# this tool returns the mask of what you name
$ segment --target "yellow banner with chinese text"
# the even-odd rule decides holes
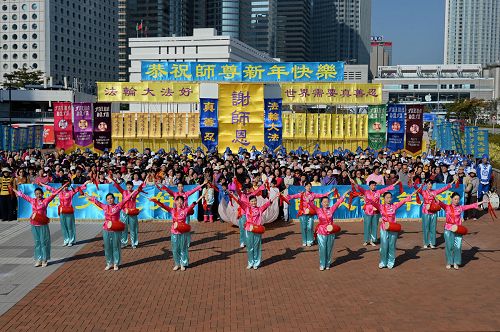
[[[133,102],[138,103],[142,102],[161,103],[195,103],[199,102],[199,84],[191,82],[152,82],[98,82],[98,102],[119,102],[124,103]]]
[[[281,85],[281,93],[284,104],[318,104],[341,105],[376,105],[382,103],[382,84],[342,83],[285,83]]]
[[[149,127],[148,118],[148,114],[146,113],[137,113],[137,138],[147,138],[149,137],[149,133],[148,131]]]
[[[186,138],[187,136],[187,113],[175,113],[175,130],[174,134],[175,138]]]
[[[112,137],[115,138],[122,138],[124,134],[123,125],[123,114],[121,113],[112,113]]]
[[[316,113],[312,113],[314,114],[308,114],[307,117],[307,139],[312,139],[314,140],[318,138],[318,129],[319,125],[318,123],[319,119],[319,115]]]
[[[328,140],[332,138],[331,129],[332,119],[331,114],[320,114],[319,117],[319,139],[322,140]]]
[[[123,137],[126,138],[135,138],[136,136],[136,128],[135,113],[124,113],[123,121],[124,127],[124,133]]]
[[[293,113],[289,112],[283,112],[282,115],[283,129],[282,134],[284,139],[294,138],[293,118]]]
[[[161,113],[151,113],[150,115],[149,130],[149,134],[151,138],[161,138],[162,136],[161,127],[162,117]]]
[[[247,148],[254,146],[258,149],[262,149],[264,145],[264,84],[237,84],[219,84],[219,137],[218,141],[219,145],[219,151],[223,151],[228,147],[234,152],[238,151],[240,147]]]
[[[174,136],[175,128],[174,124],[175,120],[175,114],[173,113],[163,113],[162,118],[163,127],[162,130],[162,137],[165,138],[173,138]]]
[[[344,125],[344,118],[342,114],[332,114],[332,138],[335,139],[339,139],[344,137],[344,129],[343,131]]]
[[[199,121],[200,123],[199,117],[199,113],[192,112],[188,114],[188,132],[187,134],[188,138],[198,138],[200,134],[200,128]]]
[[[295,113],[294,116],[294,125],[295,129],[294,134],[295,132],[294,138],[303,139],[307,138],[306,137],[307,132],[306,119],[306,114],[304,113]]]

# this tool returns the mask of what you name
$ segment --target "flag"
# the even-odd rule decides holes
[[[141,19],[141,22],[136,24],[136,31],[141,31],[143,28],[143,22]]]

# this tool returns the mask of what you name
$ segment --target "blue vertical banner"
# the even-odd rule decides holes
[[[218,144],[218,99],[200,98],[200,131],[201,135],[202,143],[210,151],[214,150]]]
[[[441,132],[441,149],[449,151],[454,149],[454,142],[452,139],[452,128],[451,123],[447,122],[444,122],[442,126],[443,126],[443,130]]]
[[[35,138],[34,145],[32,145],[36,148],[43,148],[44,140],[44,126],[42,125],[39,125],[35,126]]]
[[[387,129],[388,132],[387,137],[387,145],[388,149],[392,151],[396,151],[404,149],[405,126],[406,112],[406,106],[399,104],[393,104],[388,106],[387,117],[388,124]]]
[[[485,154],[489,154],[489,135],[488,130],[478,130],[478,133],[476,143],[476,158],[480,157]]]
[[[478,155],[478,142],[479,128],[476,126],[472,126],[471,129],[471,138],[472,150],[472,154],[476,156]]]
[[[28,147],[31,148],[35,148],[36,146],[35,128],[37,128],[34,126],[29,126],[28,129]]]
[[[454,150],[460,154],[462,154],[464,153],[464,149],[463,147],[461,138],[460,133],[460,125],[458,122],[454,122],[453,124],[452,122],[452,133],[454,144]]]
[[[282,145],[282,99],[265,99],[264,102],[265,107],[264,128],[264,143],[269,149],[274,150]]]
[[[465,150],[465,154],[469,155],[473,154],[472,135],[472,130],[471,132],[472,127],[466,126],[464,129],[464,140]]]

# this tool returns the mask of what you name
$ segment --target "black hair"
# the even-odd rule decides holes
[[[452,199],[457,196],[460,197],[460,194],[456,192],[453,192],[452,196],[451,194],[451,199]]]
[[[383,194],[384,200],[387,195],[392,195],[391,192],[386,192]]]
[[[35,192],[39,191],[40,192],[43,194],[43,190],[41,188],[37,188],[33,191]]]
[[[109,196],[113,197],[114,200],[115,198],[115,197],[113,193],[108,193],[106,196],[106,200]]]
[[[377,182],[373,181],[369,181],[369,186],[372,186],[370,185],[375,184],[376,186]]]
[[[311,182],[307,181],[304,186],[311,185],[312,186]]]
[[[179,199],[183,201],[184,203],[185,200],[183,196],[177,196],[175,200],[179,200]]]
[[[433,180],[430,178],[429,178],[425,180],[426,185],[428,183],[433,184]]]
[[[134,185],[132,181],[128,181],[127,180],[126,185],[132,185],[133,186]]]
[[[251,195],[250,197],[249,195],[249,201],[254,200],[252,199],[256,199],[256,196],[255,195]]]

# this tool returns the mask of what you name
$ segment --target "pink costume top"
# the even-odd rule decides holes
[[[452,204],[448,205],[439,200],[438,201],[439,205],[444,209],[446,216],[446,221],[444,227],[445,230],[451,231],[453,225],[462,225],[462,212],[471,209],[477,209],[479,205],[475,203],[467,205],[460,205],[456,206]]]
[[[322,235],[330,235],[326,229],[328,225],[332,223],[332,217],[336,210],[344,200],[343,196],[336,201],[334,205],[328,208],[317,208],[314,204],[310,204],[310,209],[316,212],[319,222],[317,230],[317,234]]]
[[[402,206],[406,203],[412,200],[412,196],[411,195],[396,203],[384,204],[379,204],[381,202],[368,200],[371,205],[372,205],[380,211],[382,216],[382,221],[380,224],[380,229],[385,231],[384,222],[396,223],[396,211]]]
[[[189,196],[190,196],[201,189],[202,187],[202,185],[200,185],[187,192],[175,192],[170,189],[166,186],[161,187],[161,190],[165,190],[168,194],[174,198],[174,201],[177,197],[182,196],[184,199],[184,207],[187,208],[188,206],[187,204]]]
[[[379,202],[380,200],[381,194],[394,189],[394,185],[391,185],[384,188],[377,190],[373,191],[369,189],[365,189],[360,186],[357,186],[358,190],[364,195],[365,199],[365,204],[363,208],[366,214],[369,215],[375,215],[379,214],[378,208],[372,204],[371,205],[372,200],[374,202]]]
[[[251,196],[255,196],[262,192],[265,188],[265,184],[263,184],[255,190],[253,191],[247,192],[246,194],[237,189],[236,191],[239,196],[240,200],[246,203],[247,204],[249,204],[249,197]],[[240,204],[239,203],[238,210],[238,219],[242,217],[244,210]],[[237,201],[237,199],[234,200]]]
[[[424,200],[423,203],[422,213],[427,214],[434,214],[428,211],[429,207],[430,209],[430,204],[434,201],[436,201],[436,196],[449,189],[452,187],[452,184],[448,184],[448,185],[440,189],[434,190],[427,189],[421,192],[422,195]]]
[[[112,205],[102,203],[95,198],[96,197],[91,197],[89,200],[104,211],[105,219],[105,221],[120,221],[120,212],[121,210],[130,199],[133,196],[129,196],[128,198],[122,200],[120,203],[116,204],[110,204]],[[108,231],[112,231],[107,228],[107,222],[104,222],[103,227],[104,230]]]
[[[187,207],[180,208],[174,207],[174,208],[167,206],[164,204],[158,201],[154,201],[154,204],[155,203],[162,208],[172,214],[172,220],[171,233],[174,234],[182,234],[174,228],[174,224],[175,222],[179,222],[186,223],[186,221],[188,217],[193,211],[197,203],[193,202],[192,204]]]
[[[128,190],[124,190],[118,183],[114,182],[113,183],[113,184],[122,195],[122,200],[127,200],[127,203],[122,207],[125,209],[136,209],[136,198],[141,190],[143,189],[146,184],[145,182],[142,182],[139,186],[137,190],[131,192]]]
[[[253,223],[253,225],[262,225],[262,215],[268,207],[272,204],[272,200],[269,200],[259,207],[255,206],[255,207],[251,206],[250,204],[235,197],[234,195],[230,194],[234,200],[236,200],[238,204],[242,207],[243,211],[246,216],[245,230],[250,232],[250,227]]]
[[[72,201],[73,197],[77,192],[82,191],[86,189],[86,185],[84,183],[84,185],[68,190],[63,190],[58,194],[60,203],[60,207],[72,207]],[[53,193],[57,191],[57,189],[45,184],[41,184],[42,186],[48,190]]]
[[[314,210],[310,209],[310,205],[314,204],[314,200],[317,198],[321,198],[326,197],[330,194],[330,192],[324,193],[323,194],[304,191],[304,192],[299,193],[292,195],[287,195],[287,200],[295,199],[299,198],[300,200],[299,207],[298,216],[305,215],[313,215],[315,214]],[[309,213],[306,213],[305,209],[309,209]]]
[[[17,195],[21,197],[30,203],[32,207],[32,214],[30,218],[30,224],[34,226],[41,226],[45,224],[39,222],[34,219],[35,214],[39,215],[43,218],[47,218],[47,208],[49,204],[65,187],[61,187],[54,192],[48,197],[44,199],[32,198],[23,193],[19,191],[15,191]]]

